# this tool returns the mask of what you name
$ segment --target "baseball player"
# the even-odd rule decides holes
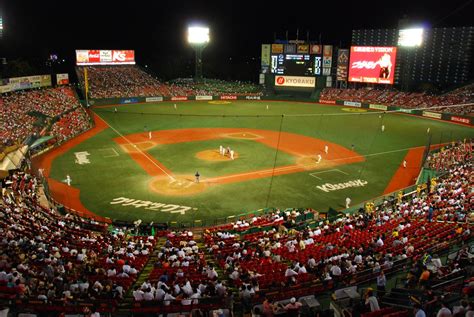
[[[226,148],[225,154],[227,155],[228,153],[230,156],[230,152],[231,150],[229,146]]]
[[[224,147],[221,145],[220,144],[219,151],[220,155],[224,155]]]
[[[231,150],[230,152],[230,156],[233,161],[234,159],[234,150]]]
[[[328,145],[325,145],[324,150],[325,154],[328,154]]]
[[[177,105],[175,103],[174,105],[174,109],[177,109]]]
[[[319,164],[321,162],[322,158],[321,154],[318,154],[317,157],[317,163]]]
[[[403,160],[403,167],[406,168],[407,166],[407,161],[405,160]]]
[[[430,132],[430,128],[427,128],[427,134],[431,133]]]
[[[66,182],[68,186],[70,186],[72,181],[69,175],[67,174],[65,182]]]
[[[149,134],[149,139],[152,139],[152,133],[150,130],[148,134]]]
[[[266,110],[269,110],[269,105],[266,105]]]
[[[385,127],[383,124],[381,127],[381,131],[384,132],[385,128]]]
[[[346,209],[349,208],[351,201],[351,200],[348,196],[346,199]]]
[[[198,183],[199,183],[200,175],[198,171],[196,171],[195,178],[195,182]]]

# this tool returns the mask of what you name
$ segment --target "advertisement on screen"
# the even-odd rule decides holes
[[[279,87],[283,86],[290,87],[301,87],[314,88],[316,83],[316,81],[314,77],[292,76],[275,76],[275,86]]]
[[[352,46],[351,50],[349,68],[349,81],[352,82],[375,83],[382,84],[393,84],[394,80],[397,47],[381,47],[359,46]]]
[[[116,65],[120,64],[125,65],[135,65],[135,55],[134,50],[76,50],[76,65],[82,66],[93,65]]]
[[[59,73],[61,74],[56,74],[56,79],[57,85],[65,85],[69,84],[69,80],[68,73]]]

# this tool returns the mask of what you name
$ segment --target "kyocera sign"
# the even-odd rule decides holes
[[[289,76],[276,76],[275,79],[275,86],[297,87],[307,87],[314,88],[315,86],[315,81],[316,81],[314,77]]]

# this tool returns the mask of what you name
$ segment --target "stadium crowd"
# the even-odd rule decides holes
[[[474,84],[471,84],[442,95],[432,95],[428,93],[411,93],[385,89],[386,90],[364,88],[358,89],[348,89],[326,88],[322,91],[320,98],[326,100],[341,100],[377,104],[381,104],[389,106],[396,106],[409,109],[420,108],[430,108],[436,111],[467,115],[474,113],[474,106],[451,107],[449,106],[474,102]]]
[[[206,79],[201,83],[195,83],[190,79],[179,79],[164,83],[161,82],[136,66],[93,67],[87,67],[88,81],[88,87],[91,98],[113,98],[124,97],[169,96],[219,95],[223,94],[242,95],[261,95],[261,90],[259,86],[250,83],[246,83],[237,81],[233,82],[213,79]],[[78,68],[77,70],[83,86],[85,82],[84,75],[84,68]]]
[[[57,117],[61,117],[60,122],[53,125],[54,135],[63,140],[89,127],[89,121],[83,111],[79,109],[80,105],[72,90],[68,87],[55,88],[21,91],[3,94],[0,98],[0,138],[2,145],[11,145],[15,143],[23,141],[27,136],[34,135],[39,136],[41,132],[48,124],[50,120]],[[73,112],[69,112],[76,108]]]
[[[36,299],[46,303],[72,303],[82,300],[92,301],[121,299],[125,293],[135,280],[139,271],[143,268],[156,241],[154,237],[130,236],[120,228],[112,233],[106,232],[106,227],[96,222],[88,222],[68,214],[64,216],[59,214],[55,208],[47,208],[40,203],[37,189],[39,181],[33,176],[23,172],[16,172],[2,182],[8,186],[2,186],[2,200],[0,204],[0,229],[1,233],[0,272],[0,293],[6,293],[20,299]]]

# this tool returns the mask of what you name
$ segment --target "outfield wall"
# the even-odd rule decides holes
[[[349,101],[339,100],[333,100],[319,99],[319,103],[323,104],[334,105],[346,106],[367,109],[382,111],[387,111],[404,113],[427,118],[441,120],[455,123],[459,123],[469,125],[474,125],[474,117],[456,114],[444,113],[437,112],[425,110],[406,109],[396,106],[391,106],[376,104],[365,103]]]
[[[116,105],[122,104],[151,103],[177,101],[202,101],[221,100],[225,101],[240,100],[265,100],[311,102],[318,102],[322,104],[343,106],[382,111],[387,111],[404,113],[427,118],[440,120],[474,126],[474,117],[456,114],[433,112],[435,111],[422,110],[406,109],[396,106],[391,106],[350,101],[340,100],[335,100],[319,99],[319,101],[308,98],[286,98],[289,96],[268,96],[246,95],[235,95],[229,94],[227,95],[216,95],[212,96],[208,95],[186,96],[162,97],[163,96],[147,97],[113,98],[95,99],[89,100],[91,106]]]

